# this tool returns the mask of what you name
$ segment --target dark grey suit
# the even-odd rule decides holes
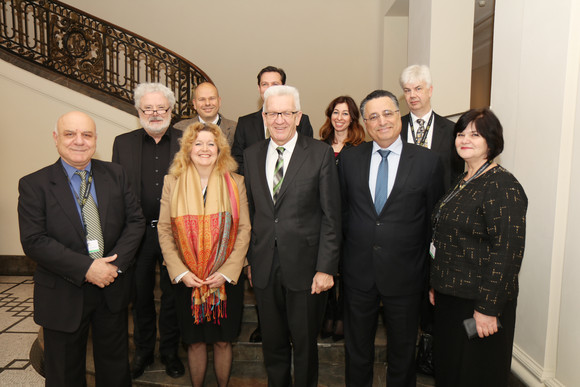
[[[318,357],[316,340],[320,327],[326,299],[325,294],[311,295],[311,285],[317,271],[333,275],[337,272],[340,242],[340,198],[338,180],[332,148],[317,140],[298,134],[297,142],[283,180],[276,204],[274,204],[267,181],[265,169],[269,141],[263,140],[244,151],[245,179],[252,223],[252,238],[247,256],[252,270],[252,279],[256,294],[262,326],[264,358],[270,385],[278,386],[290,384],[290,369],[291,347],[294,349],[295,386],[316,386],[318,375]]]

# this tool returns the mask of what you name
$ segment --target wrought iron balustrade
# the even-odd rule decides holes
[[[70,82],[63,82],[62,78],[83,84],[92,88],[91,96],[109,102],[113,96],[119,103],[112,104],[134,114],[132,94],[136,85],[143,82],[160,82],[174,91],[176,97],[175,116],[192,116],[192,108],[190,104],[193,90],[198,83],[211,80],[201,69],[177,54],[145,38],[58,1],[40,0],[0,0],[0,52],[4,53],[3,58],[16,56],[25,61],[57,73],[63,77],[48,76],[59,83],[70,86]]]

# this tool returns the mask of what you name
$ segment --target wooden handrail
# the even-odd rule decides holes
[[[50,0],[0,0],[0,56],[5,60],[131,113],[136,114],[133,102],[133,91],[136,85],[143,82],[160,82],[175,92],[176,104],[173,113],[179,117],[192,115],[191,99],[193,90],[198,83],[211,80],[202,70],[181,56],[141,36],[58,1]]]

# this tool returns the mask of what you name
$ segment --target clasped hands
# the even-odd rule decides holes
[[[218,272],[216,272],[211,275],[204,281],[191,272],[187,272],[180,280],[188,287],[193,288],[201,287],[203,285],[207,285],[210,289],[217,288],[221,287],[226,281],[224,276]]]
[[[112,255],[114,256],[105,257],[94,260],[85,275],[86,281],[99,287],[103,288],[109,285],[114,282],[118,275],[118,267],[110,263],[117,259],[117,254]]]

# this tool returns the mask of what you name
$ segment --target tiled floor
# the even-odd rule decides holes
[[[44,379],[33,368],[29,360],[29,352],[32,344],[37,337],[39,328],[33,321],[33,281],[31,276],[0,276],[0,386],[44,386]]]

